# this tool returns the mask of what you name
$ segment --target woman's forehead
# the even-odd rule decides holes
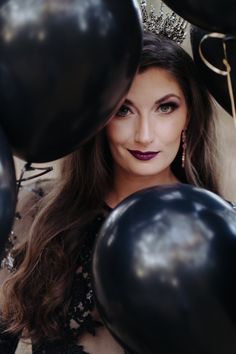
[[[133,81],[130,90],[125,98],[131,101],[137,98],[141,99],[142,98],[147,98],[147,95],[151,99],[152,97],[156,99],[160,96],[170,94],[172,93],[181,97],[183,97],[183,93],[181,88],[177,80],[173,74],[168,70],[156,67],[152,67],[136,75]]]

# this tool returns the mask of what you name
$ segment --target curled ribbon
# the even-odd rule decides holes
[[[199,45],[199,53],[202,60],[206,66],[214,72],[220,75],[226,76],[227,78],[227,83],[230,100],[231,104],[232,114],[234,120],[235,128],[236,126],[236,116],[235,101],[233,91],[231,76],[231,67],[228,61],[227,55],[226,40],[234,38],[235,37],[220,33],[214,32],[204,35],[202,38]],[[224,54],[223,63],[225,66],[226,70],[222,70],[216,67],[209,62],[205,57],[203,53],[202,48],[203,42],[210,38],[213,38],[222,39],[222,42]]]
[[[27,162],[22,169],[21,172],[19,179],[15,182],[17,182],[17,196],[18,194],[23,182],[36,178],[52,171],[53,169],[53,167],[52,166],[44,167],[36,167],[32,166],[30,162]],[[28,177],[24,178],[25,173],[29,171],[38,171],[36,170],[40,171],[40,172]]]

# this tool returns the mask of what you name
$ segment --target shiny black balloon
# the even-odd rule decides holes
[[[0,8],[0,121],[17,156],[30,162],[43,162],[57,159],[71,152],[103,126],[128,90],[137,69],[141,48],[141,24],[137,5],[134,0],[65,0],[10,0]]]
[[[16,204],[16,184],[15,171],[14,164],[10,148],[4,133],[0,128],[0,257],[5,249],[5,245],[9,235],[11,228],[13,222]]]
[[[229,204],[211,192],[187,185],[177,185],[152,188],[134,194],[121,203],[109,216],[99,234],[95,247],[93,258],[93,281],[98,309],[107,327],[128,352],[139,354],[236,354],[236,213]]]
[[[236,4],[234,0],[164,0],[164,4],[165,3],[177,13],[191,23],[198,26],[210,31],[215,31],[225,33],[236,33]]]
[[[232,114],[231,104],[229,91],[227,83],[227,77],[216,73],[208,67],[203,61],[200,56],[199,52],[199,48],[200,42],[204,35],[210,33],[192,25],[190,34],[192,50],[193,54],[194,60],[198,68],[204,82],[209,91],[219,104],[230,114]],[[202,44],[202,51],[205,59],[215,67],[223,71],[227,70],[223,63],[224,55],[223,44],[222,39],[208,38]],[[234,97],[236,97],[236,64],[235,60],[236,54],[236,37],[232,36],[228,36],[225,40],[228,61],[231,67],[231,78]]]

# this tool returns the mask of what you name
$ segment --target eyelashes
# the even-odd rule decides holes
[[[169,114],[173,112],[180,107],[178,103],[173,101],[169,101],[169,102],[162,103],[156,106],[155,112],[157,112],[163,114]],[[133,113],[131,109],[128,105],[123,104],[116,113],[115,116],[120,117],[126,117]]]
[[[179,104],[175,102],[171,101],[172,102],[167,102],[163,103],[158,106],[157,107],[156,111],[162,113],[167,114],[171,113],[176,110],[179,106]]]
[[[132,113],[131,109],[126,105],[122,105],[119,109],[115,115],[115,116],[120,117],[125,117],[129,115],[131,113]]]

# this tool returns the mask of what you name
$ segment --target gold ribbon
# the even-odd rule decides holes
[[[227,78],[227,82],[228,90],[230,98],[232,113],[232,115],[234,120],[235,128],[236,126],[236,116],[235,101],[233,91],[231,76],[231,67],[228,61],[227,54],[227,50],[225,40],[230,38],[234,38],[233,36],[229,36],[225,34],[215,32],[204,35],[202,38],[199,45],[199,53],[202,60],[206,66],[214,72],[220,75],[226,76]],[[222,70],[216,67],[209,62],[205,57],[203,53],[202,48],[203,42],[209,38],[213,38],[222,39],[222,42],[224,54],[223,63],[225,66],[226,70]]]

